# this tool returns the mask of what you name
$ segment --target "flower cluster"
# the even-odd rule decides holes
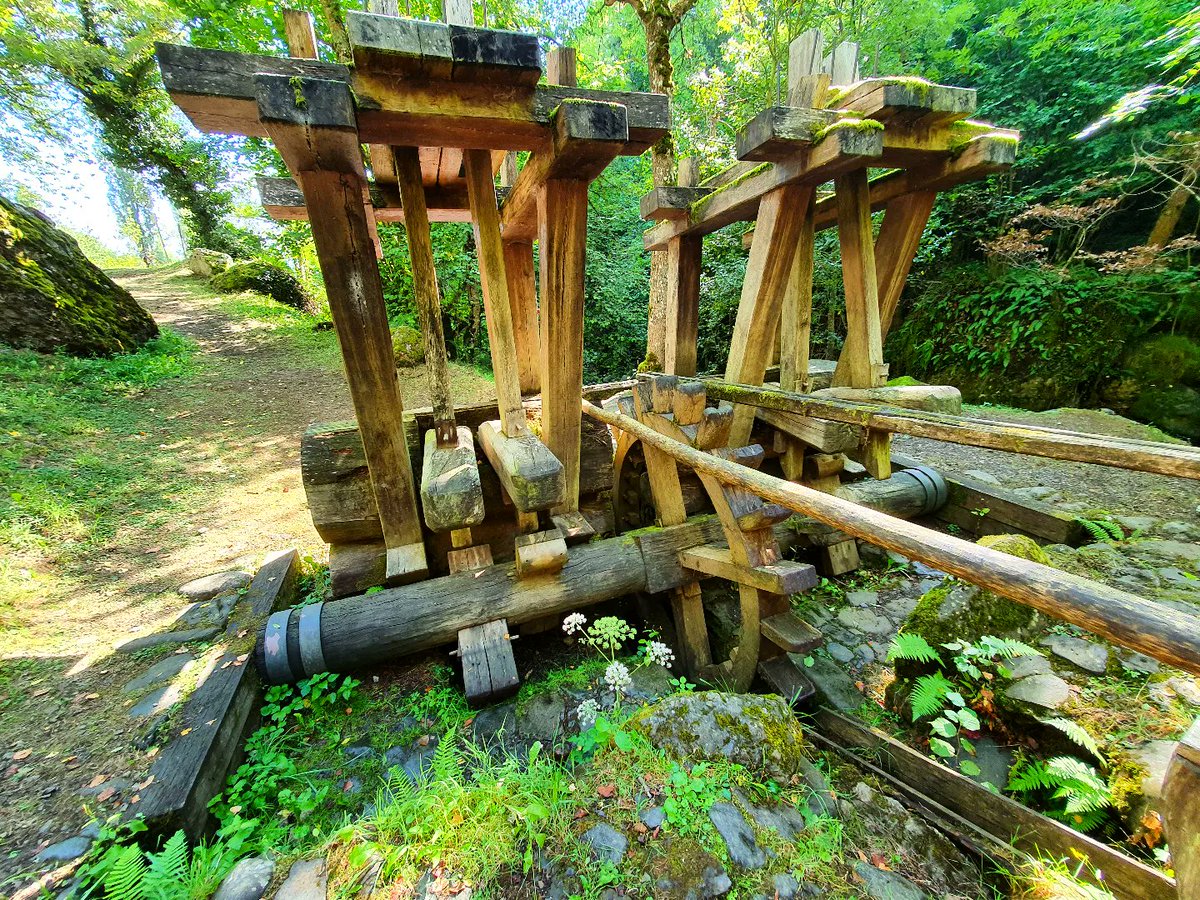
[[[604,679],[607,684],[615,691],[619,693],[631,684],[631,674],[628,668],[620,662],[613,661],[606,669]]]
[[[648,641],[645,646],[645,654],[649,662],[668,668],[674,663],[675,656],[672,650],[664,643],[657,641]]]
[[[588,628],[586,642],[590,646],[609,656],[619,650],[622,644],[636,637],[637,631],[622,619],[612,616],[607,616],[597,620]]]
[[[582,630],[586,624],[587,620],[583,614],[579,613],[572,613],[565,618],[562,627],[564,632],[570,636]]]
[[[581,702],[576,710],[576,715],[580,725],[584,729],[590,728],[595,722],[601,710],[600,704],[594,699],[588,699]]]

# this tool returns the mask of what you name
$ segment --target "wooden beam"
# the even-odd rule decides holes
[[[783,298],[792,269],[801,226],[812,192],[812,187],[788,183],[764,196],[759,211],[758,234],[750,252],[727,363],[726,378],[730,381],[747,384],[761,384],[769,362],[774,334],[779,322]],[[735,406],[730,442],[732,446],[740,446],[748,442],[754,418],[753,408]]]
[[[745,567],[734,562],[729,549],[704,545],[680,551],[680,563],[684,568],[776,594],[793,594],[808,591],[816,585],[818,579],[812,565],[785,560],[759,566]]]
[[[312,215],[313,236],[326,285],[331,312],[342,353],[388,551],[388,580],[397,581],[422,578],[427,570],[412,471],[403,433],[403,405],[397,381],[382,287],[363,202],[365,182],[358,136],[354,129],[353,102],[346,83],[267,76],[255,77],[259,113],[288,167],[297,178]]]
[[[829,398],[821,398],[753,386],[731,385],[716,380],[704,379],[708,397],[727,400],[901,434],[906,434],[959,444],[1037,456],[1098,464],[1200,480],[1200,449],[1187,445],[1123,439],[966,417],[863,404]]]
[[[856,351],[847,361],[845,381],[839,382],[835,373],[834,386],[843,383],[858,389],[879,386],[883,362],[879,317],[878,287],[870,215],[866,169],[842,175],[835,183],[838,206],[838,226],[841,249],[847,320],[847,345]]]
[[[670,374],[695,375],[697,370],[697,347],[702,251],[702,238],[691,235],[673,239],[667,245],[667,283],[666,316],[667,327],[663,371]]]
[[[292,178],[256,176],[256,184],[265,211],[274,219],[284,221],[307,221],[308,214],[300,188]],[[471,215],[465,182],[460,181],[456,186],[448,188],[431,185],[424,186],[425,204],[429,222],[470,222]],[[399,196],[398,188],[378,183],[368,184],[376,221],[395,223],[404,222],[404,211]],[[498,199],[507,193],[502,187],[497,190]],[[392,165],[391,147],[387,147],[389,165]],[[395,186],[394,168],[392,178]]]
[[[639,209],[641,218],[650,221],[675,220],[687,220],[692,204],[712,193],[712,188],[676,186],[667,185],[653,188],[641,198]]]
[[[797,512],[806,514],[850,535],[927,564],[993,592],[1100,635],[1106,639],[1196,674],[1200,674],[1200,618],[1071,574],[938,532],[809,488],[779,479],[677,442],[628,417],[583,401],[585,414],[628,433],[696,471]]]
[[[253,76],[258,73],[317,78],[353,83],[359,109],[359,133],[366,144],[402,143],[430,147],[486,147],[505,150],[540,150],[551,142],[550,126],[554,111],[568,98],[619,104],[628,109],[629,140],[620,151],[623,155],[638,155],[668,132],[670,125],[668,98],[662,95],[553,86],[506,85],[407,79],[398,85],[396,78],[358,70],[353,76],[347,66],[308,60],[296,60],[159,43],[155,48],[165,85],[173,100],[200,131],[266,137],[266,129],[259,120],[253,90]]]
[[[588,181],[551,179],[546,181],[539,194],[537,212],[541,283],[541,339],[542,437],[546,447],[564,464],[565,494],[562,504],[554,509],[557,514],[578,509],[581,415],[578,404],[583,385],[583,327]]]
[[[976,91],[972,89],[942,85],[911,77],[883,78],[861,80],[832,100],[838,109],[849,110],[879,121],[919,125],[926,128],[967,118],[976,110]]]
[[[503,244],[503,251],[516,350],[519,382],[522,395],[540,392],[540,349],[539,316],[536,292],[536,278],[532,242],[507,240]]]
[[[318,59],[317,42],[312,14],[304,10],[284,8],[282,12],[284,22],[285,38],[290,56],[295,58]]]
[[[1200,719],[1197,719],[1179,741],[1170,761],[1164,784],[1163,804],[1166,832],[1170,843],[1172,860],[1180,898],[1197,896],[1200,892],[1200,804],[1196,803],[1200,791]]]
[[[568,179],[586,184],[598,176],[618,154],[628,136],[627,112],[623,106],[572,101],[562,104],[553,117],[553,142],[546,150],[533,153],[521,170],[502,207],[501,228],[505,240],[533,240],[538,228],[538,203],[543,185],[554,179]]]
[[[738,159],[759,162],[785,160],[807,145],[812,144],[839,116],[833,111],[796,107],[772,107],[760,112],[739,131],[736,137],[735,153]]]

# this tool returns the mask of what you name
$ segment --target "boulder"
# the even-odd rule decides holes
[[[1185,385],[1174,385],[1144,390],[1135,400],[1130,408],[1131,417],[1153,424],[1170,433],[1194,442],[1200,440],[1200,391]]]
[[[239,590],[249,584],[253,576],[248,572],[237,570],[231,570],[212,574],[192,580],[178,587],[178,592],[185,597],[193,601],[202,602],[210,600],[220,595]]]
[[[422,364],[425,359],[424,345],[421,333],[416,329],[409,326],[396,326],[391,329],[393,351],[397,367],[409,367]]]
[[[211,284],[219,291],[231,293],[243,291],[253,291],[264,295],[286,306],[300,310],[312,309],[315,304],[295,277],[284,268],[264,261],[255,260],[235,263],[212,277]]]
[[[640,711],[630,720],[631,727],[649,739],[651,743],[671,756],[691,762],[725,759],[783,783],[799,772],[803,763],[803,732],[788,703],[778,696],[731,694],[710,691],[691,694],[674,695]]]
[[[73,238],[56,228],[45,215],[0,197],[0,343],[47,353],[60,351],[79,356],[103,356],[133,351],[158,335],[157,324],[132,296],[86,258]]]
[[[272,860],[264,857],[249,857],[238,862],[222,881],[213,900],[259,900],[265,892],[274,872],[275,865]]]
[[[195,248],[189,255],[186,261],[187,268],[194,274],[201,277],[210,278],[214,275],[224,271],[234,264],[233,258],[227,254],[216,251],[199,248]]]

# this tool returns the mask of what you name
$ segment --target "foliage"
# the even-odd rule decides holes
[[[1123,530],[1119,524],[1112,520],[1086,518],[1077,516],[1074,520],[1084,528],[1095,542],[1114,542],[1123,540],[1125,536]]]
[[[662,806],[668,824],[682,834],[701,828],[707,821],[708,808],[719,800],[730,800],[731,794],[727,779],[722,779],[709,763],[701,763],[688,767],[673,763],[665,786],[665,796]]]
[[[211,283],[217,290],[228,293],[250,290],[263,294],[286,306],[304,311],[313,308],[314,302],[305,292],[296,277],[286,270],[274,264],[258,260],[235,263],[212,277]]]
[[[1026,802],[1033,802],[1045,809],[1048,815],[1071,825],[1081,831],[1089,831],[1097,827],[1104,821],[1111,804],[1111,797],[1108,786],[1092,767],[1073,757],[1058,756],[1047,760],[1026,757],[1018,760],[1010,772],[1006,789]]]

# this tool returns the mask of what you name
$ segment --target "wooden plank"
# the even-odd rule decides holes
[[[1200,805],[1196,802],[1200,793],[1200,719],[1197,719],[1180,740],[1171,759],[1164,784],[1163,802],[1166,833],[1170,844],[1172,861],[1180,898],[1193,897],[1200,894]]]
[[[595,530],[583,514],[576,510],[553,515],[551,519],[568,546],[589,542],[595,535]]]
[[[801,619],[792,610],[762,620],[760,626],[763,637],[789,653],[805,653],[824,644],[824,636],[817,630]],[[812,574],[812,584],[816,584],[816,576],[810,565],[809,569]]]
[[[282,221],[303,221],[309,219],[300,188],[292,178],[256,176],[256,184],[264,209],[272,218]],[[451,187],[443,187],[433,184],[424,186],[425,204],[429,222],[467,222],[471,219],[469,203],[465,183],[461,182]],[[367,185],[377,222],[404,222],[404,210],[397,190],[393,198],[388,196],[390,192],[383,190],[380,181]],[[390,166],[392,157],[390,146],[387,150]],[[497,196],[505,196],[503,189],[498,189]],[[394,185],[394,167],[391,176]]]
[[[551,50],[547,56],[546,75],[548,84],[577,87],[577,54],[575,49],[570,47],[559,47]]]
[[[796,512],[809,515],[845,533],[925,563],[957,577],[1195,674],[1200,673],[1200,618],[1079,577],[908,522],[848,501],[779,479],[695,449],[662,436],[636,420],[584,401],[585,414],[640,439],[687,466]]]
[[[304,192],[306,206],[312,211],[313,236],[327,289],[331,314],[341,348],[389,557],[389,581],[422,578],[427,571],[411,466],[403,435],[403,405],[395,375],[395,365],[378,267],[363,205],[364,175],[348,85],[338,82],[314,82],[268,76],[256,76],[261,112],[275,143]],[[391,556],[402,548],[407,548],[403,555]]]
[[[815,688],[812,683],[787,655],[783,654],[762,660],[758,665],[758,673],[771,689],[775,693],[787,700],[794,707],[806,703],[815,693]]]
[[[811,589],[818,581],[812,565],[784,560],[760,566],[744,567],[733,562],[730,552],[727,548],[708,546],[692,547],[680,553],[680,563],[684,568],[736,583],[749,585],[760,590],[781,594],[801,593]]]
[[[289,56],[296,58],[317,59],[318,55],[314,23],[312,14],[304,10],[286,8],[282,10],[286,43],[288,47]]]
[[[300,568],[300,554],[293,549],[269,555],[234,608],[228,635],[228,648],[172,718],[173,735],[150,767],[154,779],[144,790],[136,812],[145,820],[153,836],[167,837],[180,828],[196,843],[212,834],[208,802],[223,789],[242,753],[244,740],[256,724],[262,684],[247,652],[250,645],[236,636],[244,631],[255,635],[269,614],[294,603]]]
[[[363,593],[370,588],[383,585],[386,579],[386,545],[379,539],[349,542],[335,542],[330,545],[329,554],[330,594],[335,599]]]
[[[512,315],[505,264],[490,156],[484,150],[468,150],[465,155],[465,169],[472,210],[476,247],[481,277],[493,371],[503,431],[510,438],[527,429],[522,402]]]
[[[937,798],[939,803],[998,838],[1031,855],[1044,858],[1048,853],[1066,862],[1083,877],[1093,879],[1092,871],[1103,872],[1101,885],[1121,897],[1172,900],[1178,896],[1173,882],[1163,874],[1105,844],[1038,813],[1007,797],[990,791],[960,773],[938,763],[876,729],[868,727],[822,706],[813,715],[817,728],[843,745],[862,749],[883,769],[924,794]],[[1090,865],[1078,867],[1080,855],[1086,858]]]
[[[439,441],[434,430],[426,431],[424,462],[422,470],[420,492],[425,523],[432,531],[449,531],[468,528],[482,523],[485,515],[483,495],[474,442],[469,427],[457,426],[455,442],[452,446]]]
[[[702,247],[702,238],[688,235],[668,241],[667,254],[666,342],[663,364],[664,372],[683,375],[696,375],[697,347]]]
[[[851,110],[878,121],[902,123],[917,123],[926,128],[967,118],[976,111],[976,89],[942,85],[911,77],[885,77],[865,79],[853,85],[833,101],[839,109]]]
[[[772,337],[777,326],[805,211],[812,191],[810,187],[788,184],[764,196],[759,210],[758,235],[751,250],[742,289],[726,370],[727,380],[743,384],[761,384],[768,364]],[[753,408],[735,406],[729,443],[738,446],[748,443],[754,417]]]
[[[784,390],[806,392],[809,366],[813,271],[814,265],[814,233],[813,220],[815,199],[810,192],[800,226],[793,263],[786,284],[781,313],[780,385]]]
[[[838,231],[841,250],[847,321],[847,348],[854,348],[847,358],[844,381],[839,381],[835,371],[834,386],[843,383],[855,388],[868,388],[882,384],[883,359],[879,312],[879,297],[869,203],[869,191],[866,169],[861,169],[841,176],[834,182],[838,201]]]
[[[865,439],[865,429],[853,425],[773,410],[760,408],[756,410],[757,418],[764,422],[824,454],[833,454],[846,452],[858,448]]]
[[[538,197],[538,221],[541,286],[540,294],[541,340],[542,438],[546,446],[563,464],[564,497],[553,509],[557,513],[579,509],[581,415],[580,404],[583,382],[583,327],[587,217],[587,182],[582,180],[552,180],[546,182]]]
[[[735,145],[737,159],[760,162],[785,160],[807,145],[814,143],[839,116],[833,111],[787,106],[777,106],[761,111],[737,133]]]
[[[448,554],[447,559],[450,573],[453,574],[466,571],[473,571],[486,568],[494,563],[489,544],[480,544],[452,550]]]
[[[565,477],[563,464],[527,427],[512,435],[505,435],[501,421],[484,422],[478,427],[477,436],[506,493],[520,512],[527,513],[543,509],[555,508],[562,503],[565,493]]]
[[[337,64],[213,50],[158,43],[155,51],[168,93],[200,131],[266,137],[266,130],[259,120],[252,84],[255,73],[322,78],[354,84],[360,112],[360,132],[365,143],[389,144],[395,141],[429,147],[478,147],[482,141],[493,149],[530,150],[547,146],[552,113],[568,98],[626,105],[629,117],[629,142],[620,150],[623,155],[638,155],[670,130],[669,101],[664,95],[630,92],[600,91],[562,86],[528,86],[404,79],[401,86],[394,77],[356,72]]]
[[[459,656],[462,660],[465,692],[469,704],[475,707],[500,700],[512,695],[520,687],[506,621],[499,619],[459,631],[458,637]]]
[[[843,41],[836,46],[823,62],[823,68],[830,74],[833,85],[851,85],[858,81],[858,66],[859,44],[852,41]]]
[[[540,389],[540,343],[539,320],[536,291],[536,280],[532,242],[506,240],[502,243],[516,351],[519,384],[522,394],[537,393]]]
[[[628,137],[628,122],[626,109],[618,105],[572,101],[563,104],[553,116],[553,142],[543,151],[534,153],[522,168],[512,189],[504,202],[501,218],[501,228],[506,240],[533,240],[539,223],[538,210],[539,199],[547,182],[558,179],[587,183],[596,178],[618,154]]]
[[[568,554],[567,546],[563,535],[556,529],[520,535],[515,540],[517,577],[529,577],[537,575],[553,574],[561,571],[567,560]]]
[[[395,170],[404,208],[407,212],[404,223],[411,265],[413,288],[422,336],[432,404],[434,409],[436,446],[446,448],[464,446],[456,427],[443,329],[441,305],[428,216],[424,205],[425,197],[418,154],[415,147],[394,149]],[[473,444],[468,430],[468,446],[473,457]],[[430,451],[427,443],[426,459]],[[474,481],[478,484],[477,470]]]

